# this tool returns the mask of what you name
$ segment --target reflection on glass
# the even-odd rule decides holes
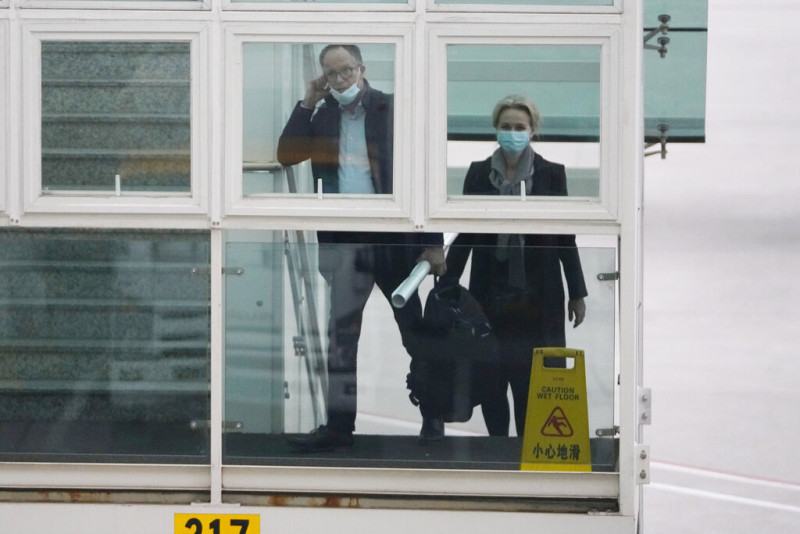
[[[365,248],[359,243],[318,244],[304,241],[298,232],[239,232],[227,234],[226,268],[242,267],[241,276],[226,277],[225,420],[224,461],[228,464],[519,470],[522,439],[516,432],[512,392],[489,397],[490,423],[476,400],[511,371],[516,360],[530,372],[521,355],[538,344],[559,345],[585,350],[589,424],[593,471],[607,471],[615,469],[614,439],[600,436],[614,427],[614,283],[598,281],[597,273],[614,272],[615,249],[570,246],[572,237],[526,235],[522,254],[529,266],[529,283],[521,301],[496,299],[508,278],[497,259],[497,235],[463,236],[448,252],[462,287],[472,289],[474,297],[487,311],[491,302],[500,303],[482,315],[499,323],[491,325],[498,344],[483,343],[477,320],[467,328],[440,330],[430,301],[434,282],[429,275],[418,290],[426,311],[411,330],[417,350],[407,350],[390,306],[375,287],[363,313],[358,346],[357,386],[341,390],[358,401],[353,444],[342,443],[323,451],[298,450],[290,441],[324,423],[336,396],[324,393],[337,385],[337,378],[329,372],[332,285],[325,279],[338,270],[331,258],[366,266],[371,258],[353,252]],[[410,387],[417,398],[433,387],[446,416],[444,441],[420,446],[421,415],[409,399]],[[537,327],[542,337],[517,336],[504,306],[518,306]],[[584,294],[585,320],[575,329],[568,317],[568,298]],[[343,282],[356,291],[363,286],[363,275],[357,270]],[[566,257],[567,280],[562,286],[560,266]],[[459,262],[472,254],[472,270]],[[536,285],[547,270],[548,283]],[[574,261],[584,276],[574,275]],[[402,256],[405,247],[398,245],[395,254]],[[584,293],[575,278],[585,281]],[[501,381],[499,388],[506,390],[508,382]]]
[[[33,230],[0,232],[0,333],[0,459],[7,461],[39,461],[207,463],[208,459],[209,377],[209,240],[207,232],[170,232]]]
[[[667,54],[662,58],[656,50],[646,50],[643,57],[644,65],[644,94],[645,136],[647,142],[659,143],[663,131],[670,142],[703,142],[705,138],[707,31],[670,31],[670,41]]]
[[[599,192],[600,80],[600,46],[567,45],[563,46],[535,45],[449,45],[447,71],[448,146],[447,163],[447,191],[449,196],[474,193],[465,190],[465,176],[470,165],[478,156],[489,157],[497,150],[497,131],[493,111],[498,101],[510,95],[523,95],[534,102],[541,116],[533,137],[533,151],[566,166],[567,191],[570,196],[597,197]]]
[[[394,45],[338,45],[328,48],[323,44],[247,43],[243,45],[243,195],[247,197],[286,193],[311,194],[320,190],[325,194],[391,194],[393,190]],[[287,173],[285,167],[292,167],[292,173]]]
[[[42,43],[42,188],[45,193],[56,191],[115,191],[123,195],[129,192],[190,193],[191,118],[190,113],[190,44],[185,42],[65,42],[47,41]]]

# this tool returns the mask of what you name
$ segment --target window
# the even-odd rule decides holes
[[[530,99],[542,116],[538,121],[533,144],[535,152],[567,165],[567,191],[570,196],[599,197],[600,69],[600,46],[519,45],[451,45],[447,47],[448,93],[448,197],[464,193],[464,176],[470,161],[483,153],[488,158],[497,148],[492,114],[496,104],[510,95],[520,95]],[[508,106],[520,106],[510,99]]]
[[[82,212],[141,212],[204,213],[207,195],[208,151],[200,149],[208,143],[205,126],[208,116],[203,110],[207,88],[200,89],[206,70],[197,59],[204,33],[177,28],[169,34],[146,34],[120,31],[114,40],[96,38],[92,33],[78,30],[68,34],[34,30],[25,34],[27,47],[39,51],[25,79],[30,94],[41,96],[41,105],[29,98],[25,108],[26,154],[25,212],[60,211],[67,207]]]
[[[350,74],[345,79],[334,70],[324,75],[319,58],[325,44],[244,43],[243,48],[243,195],[247,197],[268,194],[305,194],[313,198],[317,193],[337,195],[393,194],[392,168],[394,105],[394,46],[384,44],[358,45],[359,59],[349,53],[341,60]],[[380,132],[370,134],[370,146],[362,146],[364,159],[362,166],[373,166],[377,174],[388,176],[374,184],[369,179],[364,183],[351,183],[349,192],[333,173],[336,169],[336,160],[327,166],[322,159],[333,157],[338,160],[340,154],[321,154],[310,147],[324,143],[334,146],[337,139],[342,146],[348,138],[341,136],[338,124],[324,132],[320,131],[329,120],[331,108],[335,108],[335,118],[341,117],[354,128],[365,122],[365,115],[370,113],[370,121],[379,121]],[[339,111],[339,105],[332,97],[319,100],[312,109],[297,108],[298,102],[303,99],[309,83],[314,79],[318,80],[327,75],[321,94],[329,92],[332,84],[365,84],[372,90],[381,92],[370,96],[371,100],[353,112]],[[290,184],[280,162],[279,146],[284,142],[283,161],[294,166],[294,185]],[[296,132],[286,128],[289,120],[297,121]],[[316,124],[313,135],[310,125]]]
[[[529,28],[537,37],[519,35],[520,27],[495,28],[496,34],[505,31],[511,34],[486,40],[481,34],[467,38],[457,37],[451,28],[436,31],[435,46],[439,57],[446,65],[446,72],[431,71],[432,87],[447,86],[443,96],[435,88],[431,131],[434,138],[429,174],[433,191],[432,212],[435,217],[523,218],[528,219],[563,218],[614,218],[616,201],[613,153],[616,141],[612,134],[616,127],[613,111],[618,105],[614,91],[609,82],[612,76],[606,59],[617,41],[613,35],[595,39],[553,35],[545,38],[542,33],[554,33],[551,29]],[[558,192],[541,190],[530,181],[524,191],[518,187],[513,194],[498,194],[498,187],[483,189],[465,185],[465,178],[472,162],[487,160],[498,148],[493,117],[495,106],[507,96],[524,96],[537,108],[541,117],[532,142],[533,151],[544,158],[540,169],[547,161],[565,165],[566,184]]]
[[[98,191],[118,194],[149,192],[185,194],[191,192],[191,96],[190,47],[188,42],[80,42],[48,41],[42,43],[42,188],[44,195],[70,191]]]
[[[402,217],[408,206],[411,180],[395,178],[409,176],[411,143],[409,137],[411,115],[396,113],[397,106],[407,110],[410,87],[408,44],[410,27],[392,28],[396,35],[373,36],[374,29],[364,26],[365,35],[331,35],[323,41],[317,36],[307,40],[277,36],[247,34],[240,31],[229,33],[229,92],[243,97],[234,102],[227,124],[228,162],[226,182],[232,194],[226,196],[226,210],[229,215],[242,215],[349,217]],[[329,94],[312,105],[301,103],[311,80],[322,80],[321,52],[331,43],[352,43],[357,49],[353,53],[334,45],[330,59],[339,51],[345,54],[342,68],[352,69],[348,85],[338,72],[327,73],[337,78],[332,82],[320,82],[320,98],[331,88],[360,87],[354,110],[343,107]],[[339,130],[340,116],[352,131],[362,130],[367,144],[356,147],[352,165],[340,166],[340,152],[348,135]],[[302,28],[310,34],[321,26]]]

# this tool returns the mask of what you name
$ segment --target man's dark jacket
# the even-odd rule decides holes
[[[279,141],[277,155],[278,161],[285,166],[295,165],[310,158],[316,193],[318,180],[322,181],[323,193],[338,193],[339,144],[341,109],[338,102],[329,94],[316,111],[302,107],[299,101],[285,126]],[[376,194],[393,194],[393,119],[394,115],[393,96],[374,89],[364,80],[366,89],[360,100],[365,109],[365,134],[373,185]],[[319,242],[399,243],[409,245],[442,245],[442,234],[365,232],[318,232]]]

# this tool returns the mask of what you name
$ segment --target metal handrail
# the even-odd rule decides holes
[[[244,161],[242,170],[245,172],[277,172],[285,168],[277,161],[259,160],[254,160],[252,161]]]

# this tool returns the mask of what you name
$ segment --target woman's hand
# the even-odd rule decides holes
[[[585,317],[586,309],[585,303],[583,298],[579,298],[575,299],[569,299],[567,309],[568,307],[568,317],[570,322],[572,322],[574,316],[574,323],[573,328],[579,326],[583,321]]]

